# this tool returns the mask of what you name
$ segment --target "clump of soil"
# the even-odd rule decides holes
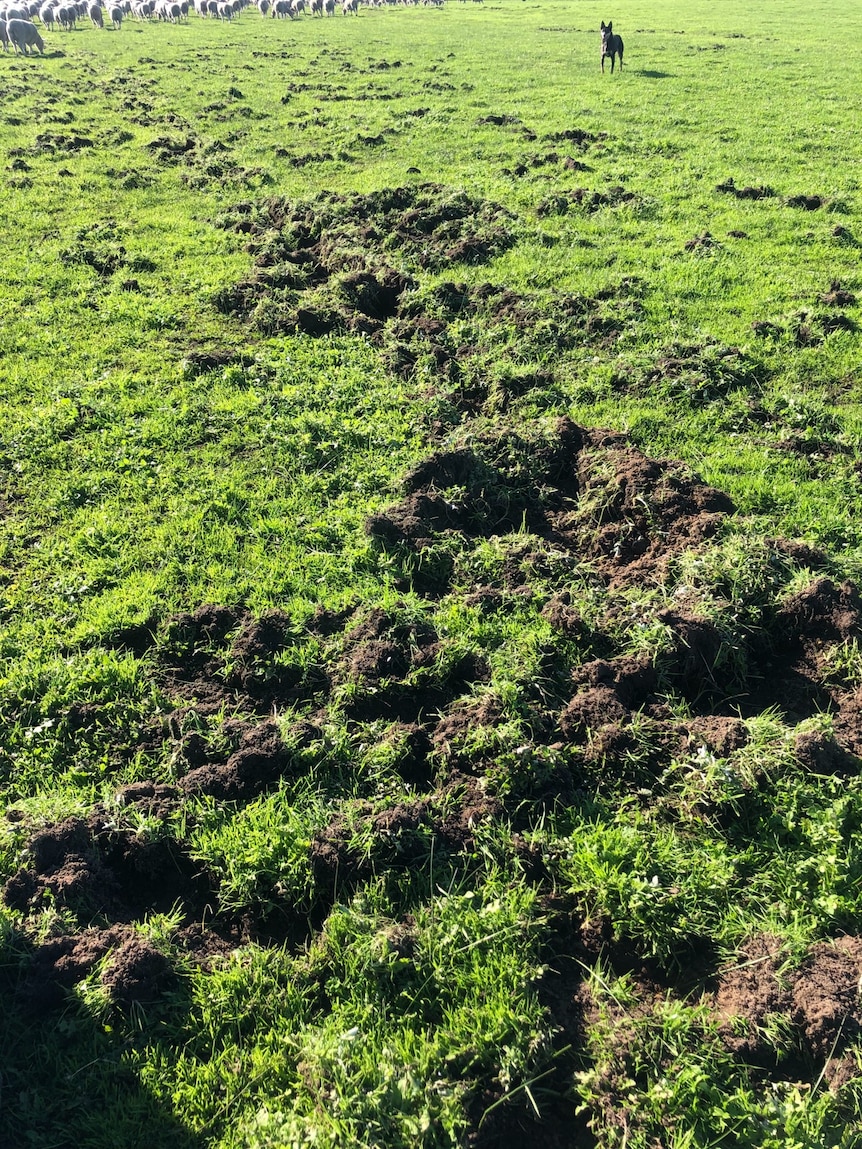
[[[66,265],[84,264],[90,267],[101,277],[108,278],[128,264],[127,251],[120,238],[120,231],[116,223],[110,219],[81,228],[76,234],[74,244],[60,252],[60,261]]]
[[[856,302],[856,296],[851,292],[842,287],[839,280],[833,280],[828,291],[820,296],[820,301],[825,305],[831,307],[836,307],[853,306]]]
[[[134,1005],[150,1005],[156,1003],[168,992],[176,987],[178,979],[169,959],[142,936],[132,932],[114,951],[101,976],[101,982],[111,1000],[120,1007],[128,1008]]]
[[[213,896],[213,888],[206,875],[189,857],[182,843],[170,837],[145,837],[126,829],[114,828],[103,811],[96,807],[89,819],[71,818],[37,832],[28,844],[30,864],[19,869],[7,882],[2,893],[5,904],[23,913],[32,913],[49,901],[74,913],[83,924],[101,916],[115,922],[132,922],[147,912],[169,912],[179,901],[189,904],[192,913]]]
[[[862,1032],[862,1004],[858,990],[862,973],[862,938],[847,936],[813,945],[796,971],[786,970],[777,938],[764,935],[751,939],[740,953],[738,962],[722,972],[714,1000],[715,1011],[721,1021],[719,1033],[725,1046],[745,1061],[763,1065],[774,1064],[778,1052],[767,1038],[771,1019],[794,1026],[803,1049],[815,1065],[822,1066],[826,1080],[835,1088],[860,1073],[855,1059],[845,1052]]]
[[[371,720],[378,718],[394,718],[409,727],[422,720],[428,722],[472,683],[488,680],[489,672],[484,660],[469,654],[453,659],[446,658],[445,645],[430,626],[421,620],[405,621],[376,608],[345,634],[341,661],[334,673],[335,679],[362,686],[364,691],[355,693],[345,705],[346,714],[352,719]]]
[[[808,195],[804,194],[799,194],[785,198],[785,205],[792,207],[801,208],[808,211],[819,210],[826,202],[825,197],[817,194]]]
[[[672,396],[684,396],[690,400],[705,401],[724,397],[736,390],[744,390],[755,393],[759,392],[767,377],[767,368],[762,362],[737,347],[714,343],[698,344],[675,344],[669,347],[643,375],[643,387],[651,392],[657,388]]]
[[[854,1057],[842,1057],[845,1050],[862,1032],[862,1004],[860,1000],[859,986],[862,979],[862,939],[855,937],[842,937],[833,942],[821,942],[811,948],[796,975],[792,989],[792,1019],[800,1030],[806,1049],[817,1062],[825,1062],[825,1078],[836,1085],[860,1073]]]
[[[748,185],[740,188],[736,186],[734,178],[730,177],[716,186],[716,191],[732,195],[736,198],[742,200],[758,200],[772,197],[777,193],[767,185],[756,186]]]
[[[516,125],[521,123],[520,117],[515,115],[496,113],[492,113],[484,116],[478,117],[476,121],[477,125],[488,125],[501,126]]]
[[[498,439],[487,438],[473,447],[435,454],[406,478],[407,498],[366,522],[366,531],[385,548],[421,554],[439,538],[456,533],[466,539],[481,539],[523,528],[570,549],[582,561],[590,562],[614,584],[644,578],[648,570],[665,567],[671,556],[712,538],[734,507],[726,495],[699,482],[678,465],[649,459],[620,436],[609,432],[585,430],[563,417],[550,429],[541,429],[531,441],[511,431]]]
[[[803,645],[812,652],[828,643],[833,643],[859,636],[862,613],[862,600],[856,587],[850,581],[838,585],[830,578],[823,576],[815,579],[810,585],[787,600],[778,612],[776,621],[779,634],[783,634],[788,644]]]
[[[791,1007],[791,995],[787,978],[780,977],[779,972],[782,965],[781,942],[771,935],[760,935],[751,939],[740,952],[737,963],[721,972],[714,1000],[715,1012],[721,1020],[720,1033],[724,1046],[745,1060],[768,1063],[775,1060],[775,1050],[768,1045],[764,1036],[770,1016],[787,1016]]]
[[[684,247],[685,251],[704,251],[716,249],[721,247],[721,244],[709,231],[705,231],[685,242]]]
[[[25,154],[34,155],[59,153],[61,155],[70,155],[94,146],[93,138],[73,134],[67,135],[61,133],[44,132],[37,135],[33,144],[28,149],[21,149]],[[16,153],[14,151],[10,151],[10,156]]]
[[[205,794],[220,800],[235,801],[248,801],[275,783],[289,769],[290,763],[277,725],[273,722],[263,722],[252,726],[244,733],[240,746],[225,763],[208,762],[191,770],[178,781],[179,790],[188,795]]]
[[[161,136],[154,139],[145,145],[146,149],[150,151],[159,162],[165,164],[179,163],[183,157],[194,151],[199,145],[200,141],[193,136],[188,135],[184,137]]]
[[[181,364],[181,368],[185,377],[189,379],[196,378],[201,375],[233,365],[248,366],[253,361],[251,356],[231,348],[213,348],[209,349],[192,349],[187,352]]]
[[[321,897],[331,897],[386,869],[411,867],[426,862],[434,851],[436,856],[468,850],[473,846],[475,828],[479,823],[500,816],[501,804],[481,791],[473,780],[454,775],[445,788],[433,795],[379,809],[365,800],[347,805],[326,828],[316,834],[310,846],[311,867]]]
[[[76,935],[65,935],[45,940],[33,950],[19,990],[22,1000],[29,1009],[40,1012],[58,1007],[63,1003],[66,991],[86,977],[111,949],[122,943],[131,933],[125,926],[112,926],[105,929],[89,928]]]
[[[603,191],[597,189],[593,190],[581,187],[556,193],[540,202],[535,209],[539,218],[564,215],[575,208],[591,213],[606,207],[613,207],[637,201],[637,195],[620,185],[616,185]]]
[[[574,128],[547,134],[542,138],[555,143],[568,143],[583,151],[594,143],[605,140],[609,137],[607,132],[594,133],[584,129]]]
[[[277,657],[305,637],[284,612],[275,609],[255,619],[249,612],[215,604],[204,604],[193,614],[179,614],[169,621],[165,642],[159,649],[158,676],[167,693],[175,697],[194,700],[195,709],[202,714],[215,713],[224,706],[264,714],[271,712],[273,705],[284,706],[300,700],[311,700],[326,692],[329,685],[325,670],[316,663],[289,663]],[[228,648],[227,643],[230,636],[234,639]]]

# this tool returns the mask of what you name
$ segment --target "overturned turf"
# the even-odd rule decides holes
[[[221,312],[240,316],[266,335],[303,333],[317,337],[340,332],[362,333],[374,341],[388,370],[406,378],[418,376],[464,414],[505,410],[526,394],[552,393],[560,353],[594,343],[613,344],[640,313],[643,285],[630,281],[587,298],[577,293],[556,291],[521,293],[494,283],[471,285],[453,280],[426,287],[427,273],[461,264],[481,266],[516,244],[523,230],[519,220],[498,204],[475,200],[459,190],[428,184],[413,188],[390,188],[364,196],[325,195],[307,203],[278,199],[236,205],[217,220],[218,225],[248,238],[245,246],[255,261],[251,277],[219,293],[214,303]],[[596,207],[632,198],[621,190],[609,197],[600,192],[578,201]]]

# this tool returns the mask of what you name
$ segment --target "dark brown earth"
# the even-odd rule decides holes
[[[637,198],[635,194],[619,184],[604,191],[584,188],[577,188],[560,192],[541,201],[536,208],[537,216],[541,217],[565,215],[573,209],[578,209],[591,213],[606,207],[611,207],[634,202]]]
[[[37,909],[48,899],[72,912],[83,925],[101,916],[117,923],[137,921],[148,912],[168,912],[178,903],[187,903],[193,913],[214,900],[212,886],[206,875],[192,862],[182,844],[170,837],[147,838],[113,827],[105,811],[96,807],[87,820],[71,818],[37,832],[29,842],[30,865],[23,866],[6,882],[2,898],[7,905],[25,914]]]
[[[747,185],[740,188],[736,186],[734,178],[730,177],[716,186],[716,191],[733,195],[737,199],[757,200],[772,197],[776,194],[770,186],[755,186]]]
[[[709,231],[705,231],[685,242],[684,247],[685,251],[692,251],[716,249],[721,247],[720,243]]]
[[[780,943],[777,938],[763,935],[751,939],[740,951],[736,964],[722,971],[714,1001],[715,1012],[721,1020],[721,1035],[725,1046],[747,1062],[775,1061],[775,1050],[765,1042],[764,1029],[770,1015],[788,1015],[791,1004],[789,977],[780,977],[779,972],[783,964]]]
[[[177,976],[168,958],[151,943],[138,934],[130,933],[114,950],[101,975],[101,982],[111,1000],[119,1006],[126,1008],[136,1004],[149,1005],[156,1003],[177,986]]]
[[[406,499],[368,521],[366,531],[384,547],[423,553],[438,538],[457,531],[465,540],[486,538],[527,526],[536,536],[570,549],[580,562],[588,563],[615,585],[646,578],[664,567],[673,555],[712,538],[734,507],[727,497],[686,474],[678,465],[649,459],[617,434],[580,428],[563,417],[547,434],[530,441],[512,432],[496,441],[490,439],[474,447],[433,455],[405,479]],[[447,489],[458,487],[458,497],[448,496]]]
[[[714,999],[714,1009],[721,1022],[720,1032],[725,1046],[746,1062],[775,1066],[776,1051],[766,1038],[770,1018],[780,1018],[795,1030],[804,1055],[816,1066],[821,1066],[826,1080],[834,1089],[860,1073],[855,1058],[845,1052],[862,1031],[862,1004],[858,990],[862,973],[862,938],[846,936],[811,946],[799,967],[791,969],[781,953],[779,940],[765,935],[751,939],[741,950],[737,962],[722,973]]]
[[[823,206],[826,201],[825,197],[815,194],[809,195],[803,194],[799,194],[785,198],[786,206],[802,208],[809,211],[817,210]]]

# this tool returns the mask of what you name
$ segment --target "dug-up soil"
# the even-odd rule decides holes
[[[853,584],[832,579],[826,556],[789,540],[763,540],[769,568],[809,579],[797,593],[744,604],[756,623],[682,593],[634,618],[631,603],[673,586],[680,558],[691,551],[707,558],[733,528],[734,503],[677,462],[650,458],[621,433],[579,426],[566,417],[513,424],[486,419],[489,396],[470,368],[511,331],[529,351],[614,336],[606,300],[559,295],[552,306],[489,284],[421,286],[417,275],[452,262],[480,263],[516,242],[517,224],[504,209],[429,185],[362,196],[331,195],[310,205],[277,200],[237,206],[221,221],[246,237],[257,262],[252,278],[223,294],[218,304],[268,332],[362,331],[374,339],[392,370],[410,373],[422,361],[442,391],[458,397],[463,425],[407,473],[392,504],[364,525],[370,546],[386,555],[410,600],[372,609],[355,604],[300,620],[277,608],[257,617],[238,605],[206,603],[179,615],[115,633],[110,644],[144,657],[168,706],[132,747],[173,772],[121,788],[112,807],[33,830],[2,898],[34,937],[16,993],[29,1010],[53,1009],[95,969],[115,1008],[150,1007],[177,994],[183,976],[176,962],[134,928],[153,912],[179,913],[173,946],[202,968],[243,942],[301,946],[320,927],[335,900],[376,874],[471,854],[482,825],[504,818],[512,824],[519,867],[552,903],[554,880],[521,836],[554,808],[595,792],[630,793],[654,784],[673,759],[700,751],[725,759],[747,745],[746,717],[774,707],[790,726],[824,711],[833,715],[834,734],[800,733],[792,750],[800,767],[815,774],[856,775],[862,753],[862,694],[830,671],[833,649],[862,636],[862,599]],[[374,738],[392,765],[391,796],[346,800],[309,841],[307,862],[315,893],[312,909],[289,904],[232,915],[220,906],[218,882],[171,828],[191,796],[234,810],[326,761],[326,727],[335,722],[356,742]],[[699,991],[707,994],[723,1047],[741,1062],[779,1075],[770,1019],[779,1017],[801,1052],[835,1087],[857,1071],[846,1049],[861,1028],[862,940],[852,937],[820,942],[789,970],[774,938],[758,937],[727,967],[702,952]],[[563,930],[540,991],[563,1048],[582,1054],[599,1014],[581,976],[599,957],[638,976],[644,1016],[674,987],[669,977],[598,924],[567,910],[548,915]],[[458,648],[433,619],[442,602],[480,614],[526,610],[553,633],[537,683],[523,682],[518,703],[520,772],[508,789],[495,790],[493,738],[514,716],[495,687],[491,650]],[[571,1107],[538,1128],[527,1113],[500,1106],[469,1144],[518,1144],[536,1134],[547,1144],[590,1144],[587,1128],[571,1126]],[[654,365],[659,383],[703,370],[717,383],[749,369],[737,350],[677,348]],[[607,1121],[619,1123],[619,1081],[631,1074],[636,1051],[631,1019],[621,1017],[601,1107]],[[77,702],[61,719],[64,734],[85,740],[101,727],[98,706]],[[626,652],[632,626],[659,631],[664,639],[649,655]],[[53,937],[34,942],[39,914],[50,906],[65,924]],[[222,366],[225,357],[197,350],[187,366],[192,375]],[[490,540],[502,557],[493,569],[473,561]],[[586,585],[601,607],[585,618],[577,588]],[[304,716],[285,731],[273,717],[290,709]],[[140,834],[130,813],[164,829]],[[519,386],[548,386],[549,376],[533,374]],[[828,305],[844,305],[843,289],[833,284]]]
[[[77,918],[82,933],[48,942],[34,954],[32,996],[52,999],[46,986],[67,987],[112,949],[131,945],[131,927],[148,913],[184,906],[186,929],[210,915],[216,924],[205,938],[193,931],[184,944],[201,959],[241,937],[268,937],[266,922],[219,916],[217,883],[172,835],[140,836],[123,824],[122,808],[165,819],[193,794],[240,806],[308,767],[333,706],[351,732],[381,721],[400,781],[414,797],[391,804],[356,800],[315,836],[308,851],[321,915],[334,894],[389,867],[410,867],[434,848],[440,857],[471,850],[477,825],[505,814],[526,829],[550,806],[609,779],[625,785],[633,750],[640,750],[633,786],[699,745],[728,758],[748,739],[741,715],[778,705],[790,723],[830,708],[837,735],[800,734],[795,750],[800,764],[818,773],[856,773],[862,742],[857,695],[827,678],[824,656],[833,645],[859,635],[862,603],[855,587],[816,573],[807,587],[767,610],[768,633],[735,635],[737,659],[726,662],[723,623],[681,603],[655,614],[668,639],[655,659],[615,652],[620,595],[667,580],[680,553],[712,547],[735,512],[729,499],[677,464],[650,459],[619,434],[586,429],[563,417],[526,436],[511,429],[471,440],[471,446],[433,453],[404,477],[402,499],[366,524],[374,544],[405,558],[405,578],[426,595],[429,609],[319,611],[303,623],[276,609],[256,618],[235,607],[208,604],[147,631],[158,682],[177,708],[142,736],[141,748],[169,754],[180,773],[175,783],[136,782],[117,793],[121,814],[100,809],[33,833],[24,863],[3,889],[5,904],[27,916],[49,902]],[[510,798],[497,797],[485,781],[495,762],[474,750],[477,730],[492,731],[508,719],[482,651],[455,654],[431,621],[434,602],[453,595],[483,614],[526,603],[564,640],[575,639],[596,655],[570,668],[548,665],[557,685],[548,693],[524,691],[525,761],[555,760]],[[604,619],[587,624],[570,592],[541,590],[529,580],[553,554],[556,565],[584,573],[608,596]],[[495,583],[467,584],[457,553],[516,530],[515,544]],[[118,1003],[126,1003],[171,980],[147,955],[126,987],[122,964],[106,983]],[[823,1055],[829,1030],[820,1038],[800,981],[790,1015],[809,1033],[811,1056]],[[826,560],[808,547],[779,540],[771,544],[775,562],[815,568]],[[308,937],[309,919],[285,905],[280,936]],[[285,739],[270,714],[298,704],[308,712]],[[457,560],[423,575],[422,556],[444,544]],[[80,737],[99,716],[79,705],[66,719]],[[690,717],[682,720],[666,704],[668,688],[687,699]],[[730,1015],[734,981],[728,973],[717,998],[719,1011]],[[220,711],[226,713],[215,739],[200,732]],[[117,633],[117,644],[147,645],[144,634]],[[357,826],[363,827],[371,849],[356,853]]]
[[[459,265],[481,266],[518,243],[524,224],[501,205],[432,183],[359,195],[325,194],[312,201],[287,201],[281,198],[236,204],[215,222],[242,237],[255,265],[251,277],[219,293],[214,303],[222,312],[239,316],[267,335],[304,333],[315,337],[341,331],[364,334],[374,341],[388,370],[404,377],[421,376],[434,389],[444,389],[450,402],[469,416],[486,407],[501,411],[527,392],[552,388],[555,362],[561,351],[586,344],[612,344],[640,312],[643,285],[631,279],[591,297],[558,291],[524,294],[498,284],[431,283],[429,273]],[[565,193],[548,211],[608,209],[632,199],[623,188],[591,192],[581,188]]]

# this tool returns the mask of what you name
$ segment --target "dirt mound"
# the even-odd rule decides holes
[[[693,237],[684,243],[684,249],[687,251],[707,251],[721,248],[721,243],[707,230]]]
[[[802,644],[810,648],[859,636],[862,600],[856,587],[848,582],[838,585],[826,577],[821,577],[785,602],[777,616],[778,629],[786,635],[788,643]]]
[[[107,813],[96,808],[87,821],[74,817],[35,833],[28,846],[30,864],[19,869],[7,882],[2,893],[5,904],[27,915],[49,902],[68,910],[84,924],[101,917],[117,923],[139,920],[146,912],[169,912],[177,903],[186,902],[192,913],[213,898],[212,884],[188,855],[182,844],[169,837],[148,837],[127,829],[115,828]]]
[[[564,142],[572,144],[581,150],[586,150],[590,145],[599,141],[605,141],[608,137],[608,133],[604,132],[594,133],[584,129],[574,128],[547,134],[543,138],[551,142],[560,143]]]
[[[215,303],[222,312],[239,315],[267,334],[298,332],[317,337],[341,330],[371,335],[389,369],[400,375],[429,374],[433,386],[451,389],[451,403],[468,413],[487,407],[502,411],[526,393],[553,389],[553,364],[561,351],[585,342],[616,340],[637,309],[633,299],[606,292],[592,300],[552,290],[521,295],[501,285],[444,283],[423,288],[421,273],[457,263],[482,264],[517,242],[516,220],[502,207],[438,185],[429,184],[408,188],[389,188],[364,196],[325,195],[314,201],[299,204],[281,199],[238,204],[218,219],[218,225],[248,237],[247,247],[256,262],[252,277],[219,293]],[[631,196],[623,189],[589,193],[579,190],[572,201],[589,210],[626,201]],[[533,158],[540,165],[557,161],[556,152]]]
[[[610,432],[585,430],[563,417],[551,427],[538,430],[531,439],[511,431],[497,439],[487,437],[474,447],[433,455],[406,477],[407,498],[366,521],[366,532],[385,548],[420,554],[440,538],[457,533],[468,541],[525,529],[563,546],[606,576],[612,585],[645,578],[649,572],[666,565],[671,556],[712,538],[735,507],[724,494],[703,484],[677,464],[650,459],[621,437]]]
[[[730,177],[716,186],[716,191],[732,195],[736,198],[743,200],[758,200],[775,196],[775,190],[766,185],[757,186],[747,185],[741,188],[736,186],[734,178]]]
[[[714,1000],[714,1009],[721,1020],[720,1035],[725,1046],[740,1057],[757,1062],[775,1060],[775,1051],[765,1041],[765,1029],[770,1016],[787,1014],[791,1006],[791,996],[787,981],[778,975],[782,964],[780,940],[767,934],[750,939],[740,953],[738,963],[722,971]]]
[[[737,390],[759,393],[768,376],[766,365],[759,359],[737,347],[708,342],[701,344],[673,344],[642,374],[641,389],[645,394],[657,391],[670,397],[678,397],[697,402],[705,402],[724,397]]]
[[[414,286],[410,271],[435,268],[455,262],[481,263],[513,245],[512,216],[502,207],[438,185],[426,184],[351,196],[329,193],[312,202],[296,203],[276,198],[259,205],[241,204],[219,219],[219,225],[249,236],[248,249],[255,255],[255,276],[216,298],[217,307],[224,312],[243,315],[268,334],[302,332],[317,335],[340,329],[373,333],[397,312],[404,294]],[[391,264],[397,257],[400,267]]]
[[[799,208],[809,211],[819,210],[826,202],[826,198],[817,194],[798,194],[786,198],[784,202],[787,206]]]
[[[820,300],[825,306],[834,307],[853,306],[857,301],[856,296],[851,292],[843,288],[838,280],[832,280],[829,291],[820,296]]]
[[[474,781],[455,775],[447,786],[433,795],[379,809],[366,800],[347,804],[333,821],[313,838],[310,849],[312,870],[321,895],[331,897],[387,869],[408,868],[425,863],[433,855],[442,859],[449,853],[460,853],[473,848],[475,829],[481,822],[498,817],[502,808],[498,801],[484,794]]]
[[[183,137],[161,136],[156,138],[144,145],[160,163],[166,164],[177,163],[199,146],[200,141],[193,136],[189,135]]]
[[[66,265],[84,264],[90,267],[101,277],[108,278],[120,269],[130,265],[126,249],[121,239],[121,231],[114,220],[105,220],[79,229],[72,244],[60,252],[60,261]]]
[[[615,185],[604,191],[596,189],[592,190],[581,187],[556,193],[540,202],[535,209],[539,218],[564,215],[573,209],[579,209],[591,214],[603,208],[636,202],[638,196],[621,185]]]
[[[142,936],[133,933],[124,939],[113,953],[101,976],[101,982],[111,1000],[121,1007],[128,1008],[134,1005],[149,1005],[157,1002],[168,992],[176,986],[178,979],[169,959]]]
[[[127,927],[115,926],[107,929],[89,928],[76,935],[67,935],[49,939],[34,948],[23,975],[19,993],[22,1002],[35,1013],[61,1006],[65,992],[87,976],[109,951],[124,941],[130,935]]]
[[[737,963],[723,971],[714,999],[715,1011],[721,1020],[720,1035],[725,1046],[744,1060],[766,1065],[776,1062],[776,1048],[769,1043],[770,1024],[781,1019],[794,1025],[805,1053],[824,1071],[827,1082],[836,1087],[860,1073],[855,1059],[845,1053],[862,1031],[862,1005],[858,989],[862,975],[862,940],[852,936],[813,945],[796,971],[786,970],[777,938],[764,935],[751,939],[740,954]]]
[[[224,763],[209,762],[191,770],[180,779],[178,785],[181,792],[187,795],[205,794],[221,800],[236,801],[248,801],[276,782],[289,769],[290,761],[277,726],[274,722],[263,722],[252,726],[243,734],[240,746]]]
[[[181,368],[186,379],[192,379],[206,373],[234,365],[248,366],[252,361],[252,356],[237,351],[232,348],[213,348],[209,349],[193,349],[188,351],[181,364]]]
[[[94,146],[94,140],[89,137],[74,135],[66,135],[62,133],[43,132],[37,135],[33,145],[26,149],[21,149],[25,154],[34,155],[59,153],[61,155],[70,155]],[[9,152],[10,156],[15,154],[14,150]]]
[[[169,620],[165,640],[159,647],[157,676],[168,694],[174,698],[192,700],[198,713],[214,713],[224,707],[266,714],[276,705],[284,706],[296,701],[313,699],[328,689],[328,680],[321,666],[306,661],[293,663],[278,657],[304,640],[305,636],[283,611],[273,610],[255,619],[249,612],[215,604],[204,604],[193,614],[180,614]]]
[[[372,612],[345,633],[341,659],[333,674],[334,679],[361,687],[344,705],[347,716],[355,720],[393,719],[409,727],[421,720],[427,724],[472,683],[488,680],[489,670],[483,659],[471,653],[452,657],[445,643],[427,623],[420,619],[409,620],[391,616],[379,609]]]

